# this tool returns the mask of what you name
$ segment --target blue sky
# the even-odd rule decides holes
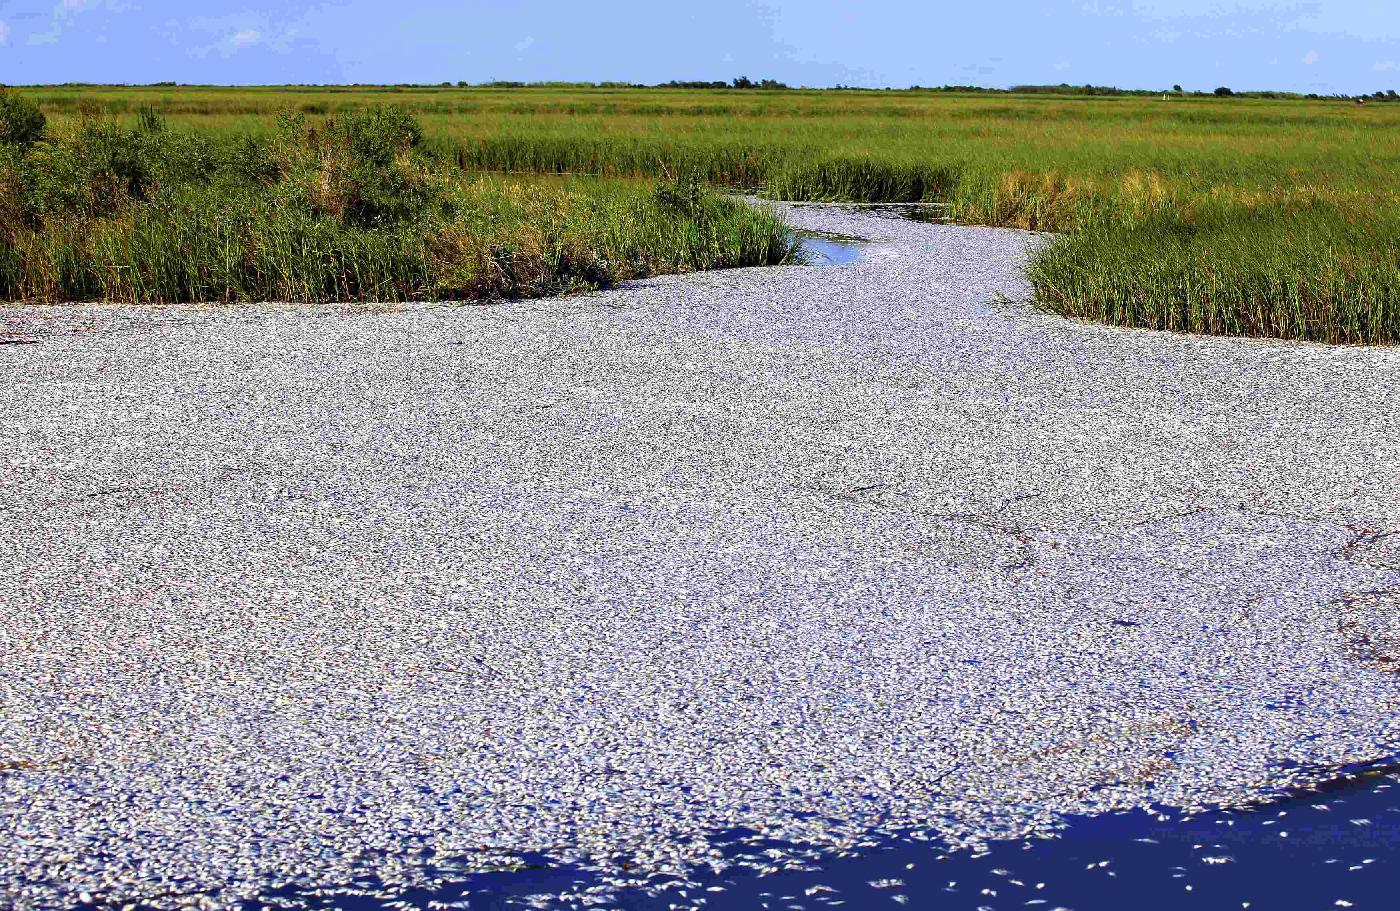
[[[276,3],[257,0],[0,0],[0,83],[180,81],[218,83],[608,80],[651,82],[680,79],[776,78],[796,85],[852,85],[1086,83],[1155,88],[1180,83],[1189,89],[1256,88],[1352,93],[1400,86],[1400,0],[993,0],[949,2],[904,0],[711,0],[707,2],[522,0],[336,0]]]

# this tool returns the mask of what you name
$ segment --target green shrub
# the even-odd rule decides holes
[[[374,107],[349,113],[340,119],[331,121],[327,132],[334,141],[345,142],[354,157],[365,163],[387,168],[398,157],[409,153],[422,144],[423,134],[421,126],[415,117],[401,107],[392,106]]]
[[[46,143],[28,156],[22,176],[27,211],[40,222],[57,224],[68,218],[98,217],[113,212],[126,196],[125,188],[119,185],[113,175],[100,173],[84,155],[82,150],[76,143]]]
[[[29,169],[25,156],[17,146],[0,144],[0,245],[13,244],[20,232],[32,226],[33,215],[29,201],[28,185]]]
[[[290,205],[301,204],[320,216],[363,227],[395,225],[428,217],[441,199],[438,183],[424,164],[407,157],[400,157],[382,165],[353,157],[341,149],[328,149],[310,165],[299,168],[290,173],[281,188]]]
[[[662,180],[656,183],[653,190],[653,201],[664,211],[685,215],[693,215],[700,211],[706,195],[705,189],[698,178],[692,174],[682,178]]]
[[[124,129],[111,121],[87,121],[78,135],[76,150],[80,159],[80,166],[90,174],[93,181],[117,187],[127,196],[133,199],[144,199],[156,172],[150,148],[135,131]]]
[[[0,145],[9,145],[24,148],[32,145],[43,137],[46,124],[46,118],[37,105],[12,91],[0,87]]]
[[[218,147],[219,162],[217,170],[234,183],[247,184],[273,184],[283,176],[282,168],[269,143],[249,134],[239,134]]]
[[[434,164],[422,150],[422,131],[415,117],[393,106],[354,111],[314,128],[300,113],[288,111],[279,116],[276,138],[261,151],[246,146],[231,151],[231,164],[240,177],[266,182],[282,177],[278,192],[285,204],[301,206],[319,216],[362,227],[397,224],[428,217],[442,199],[440,181],[433,175]]]
[[[90,120],[68,141],[47,143],[30,151],[26,179],[29,212],[41,217],[102,217],[114,213],[129,202],[149,200],[159,187],[207,181],[217,172],[219,164],[210,140],[190,133],[126,129],[110,121]]]

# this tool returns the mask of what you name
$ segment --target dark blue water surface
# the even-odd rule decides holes
[[[1213,810],[1192,815],[1166,809],[1069,818],[1056,838],[993,843],[982,851],[954,851],[934,843],[895,838],[872,838],[870,846],[833,856],[737,831],[720,836],[735,867],[611,893],[592,872],[527,857],[512,871],[464,875],[451,886],[387,896],[371,880],[338,894],[312,897],[289,888],[267,898],[279,904],[350,911],[425,909],[597,908],[654,911],[701,908],[717,911],[910,908],[985,911],[1028,909],[1088,911],[1152,911],[1156,909],[1400,909],[1400,773],[1395,765],[1346,768],[1316,787],[1293,790],[1250,807]]]

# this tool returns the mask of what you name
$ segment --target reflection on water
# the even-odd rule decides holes
[[[856,262],[864,258],[859,242],[827,235],[820,235],[808,233],[798,233],[797,238],[805,264],[819,266],[838,266]]]
[[[1320,786],[1287,792],[1277,799],[1249,807],[1188,814],[1165,809],[1070,818],[1057,838],[995,843],[981,851],[950,851],[935,844],[904,839],[873,839],[859,849],[834,856],[771,841],[745,830],[726,834],[728,869],[615,892],[588,870],[550,865],[541,858],[523,858],[519,870],[460,876],[454,885],[392,896],[376,895],[375,883],[315,897],[289,889],[267,899],[279,905],[352,911],[427,909],[599,908],[632,911],[675,911],[681,909],[803,911],[810,909],[922,908],[976,911],[1023,909],[1090,911],[1150,911],[1154,909],[1392,909],[1400,905],[1400,779],[1394,765],[1344,770]]]
[[[840,266],[859,261],[865,257],[861,246],[867,242],[862,239],[807,231],[793,231],[792,236],[797,240],[802,259],[807,265],[824,266]],[[945,206],[934,204],[872,204],[859,207],[860,212],[928,223],[948,223]],[[840,208],[841,204],[824,204],[823,208]],[[805,204],[792,204],[798,208]]]

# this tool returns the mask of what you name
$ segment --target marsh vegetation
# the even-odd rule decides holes
[[[271,300],[302,302],[515,298],[608,287],[622,280],[662,273],[784,262],[795,254],[795,243],[777,217],[711,191],[695,181],[540,180],[464,172],[428,145],[417,118],[398,106],[369,107],[318,118],[284,111],[268,129],[205,130],[171,126],[158,110],[146,107],[130,118],[87,115],[49,132],[36,112],[10,96],[7,108],[27,115],[0,121],[29,124],[17,140],[0,144],[0,298],[12,300],[151,302]]]
[[[942,203],[951,221],[1059,232],[1029,271],[1039,304],[1057,312],[1123,325],[1337,342],[1393,342],[1400,338],[1400,170],[1400,105],[1356,105],[1330,100],[856,92],[595,88],[72,88],[24,90],[49,118],[48,139],[36,144],[28,168],[119,134],[169,149],[170,168],[121,213],[76,209],[78,228],[26,227],[5,237],[4,297],[145,299],[278,296],[296,299],[489,293],[541,293],[651,272],[778,261],[789,255],[776,224],[699,189],[651,192],[649,180],[683,178],[798,200]],[[387,103],[414,120],[414,141],[378,160],[369,215],[354,201],[338,198],[366,174],[345,132]],[[277,262],[298,264],[277,274],[268,262],[230,272],[218,255],[262,218]],[[194,268],[202,278],[188,292],[167,278],[144,285],[119,273],[134,262],[120,244],[151,245],[165,271]],[[0,181],[21,182],[20,154],[8,151]],[[216,247],[198,254],[164,238],[166,233]],[[216,161],[198,179],[189,177],[188,161]],[[529,182],[528,175],[558,175],[560,180]],[[226,164],[251,155],[262,165]],[[107,262],[84,272],[77,262]],[[387,203],[401,188],[407,202]]]

